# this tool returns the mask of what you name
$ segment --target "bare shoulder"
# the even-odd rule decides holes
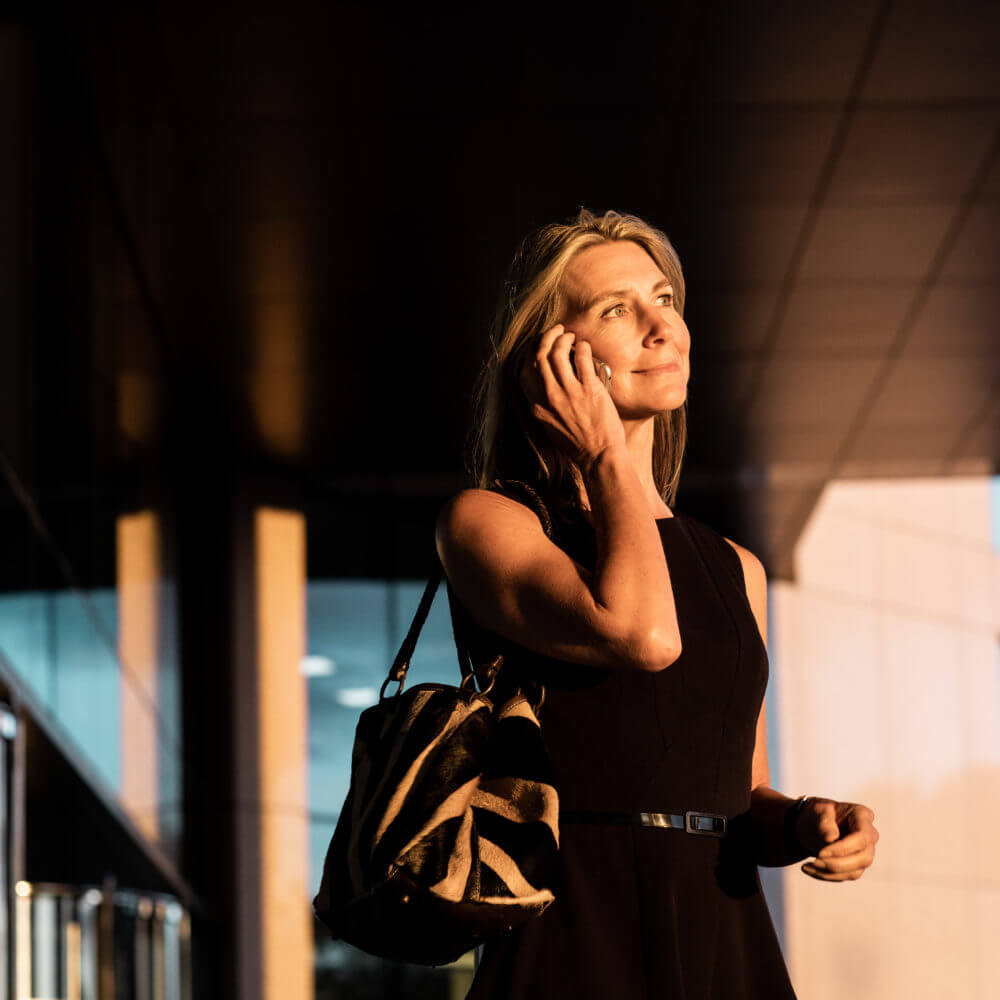
[[[496,491],[477,488],[462,489],[442,506],[437,519],[438,536],[460,537],[471,531],[477,531],[505,524],[539,525],[538,518],[527,506],[512,498]]]
[[[725,536],[722,536],[725,540],[736,552],[744,566],[755,563],[762,566],[758,558],[748,549]]]
[[[766,574],[763,564],[753,552],[725,536],[722,536],[725,540],[736,552],[741,562],[748,591],[753,587],[759,586],[761,580],[766,585]]]
[[[460,559],[475,551],[485,554],[491,548],[495,550],[497,539],[502,538],[509,542],[544,534],[539,519],[533,511],[517,500],[495,491],[470,487],[461,491],[446,501],[439,512],[435,529],[437,547],[447,570],[453,568],[456,557]]]

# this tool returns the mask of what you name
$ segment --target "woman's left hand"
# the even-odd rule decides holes
[[[873,862],[875,847],[880,835],[874,825],[874,812],[865,805],[817,797],[808,802],[797,818],[796,833],[800,843],[815,858],[800,866],[802,871],[813,878],[830,882],[859,879]]]

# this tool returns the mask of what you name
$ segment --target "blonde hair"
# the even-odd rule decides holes
[[[559,322],[569,305],[562,283],[570,261],[585,248],[609,241],[632,241],[646,251],[673,286],[675,308],[683,316],[685,294],[684,279],[678,255],[665,234],[636,216],[610,211],[598,216],[581,207],[576,218],[565,224],[548,224],[522,239],[508,271],[491,333],[492,350],[478,377],[474,394],[474,416],[467,445],[467,468],[479,488],[487,488],[497,480],[518,480],[529,483],[556,511],[578,505],[578,472],[573,462],[553,444],[542,424],[533,415],[517,376],[524,360],[533,352],[543,332]],[[654,416],[653,475],[658,492],[668,505],[674,504],[686,438],[686,401],[680,408]]]

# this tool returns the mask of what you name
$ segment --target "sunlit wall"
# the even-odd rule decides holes
[[[789,795],[816,794],[870,805],[880,837],[874,865],[857,881],[823,884],[801,873],[797,865],[782,870],[785,951],[799,995],[812,1000],[994,996],[1000,979],[1000,863],[994,847],[1000,820],[1000,662],[997,637],[1000,626],[1000,479],[843,481],[829,485],[796,549],[796,582],[774,582],[770,588],[770,657],[779,686],[776,710],[782,791]]]

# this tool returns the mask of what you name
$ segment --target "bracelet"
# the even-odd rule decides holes
[[[798,860],[806,855],[796,835],[795,830],[797,819],[809,800],[814,797],[802,795],[787,810],[784,819],[784,844],[786,857]]]

